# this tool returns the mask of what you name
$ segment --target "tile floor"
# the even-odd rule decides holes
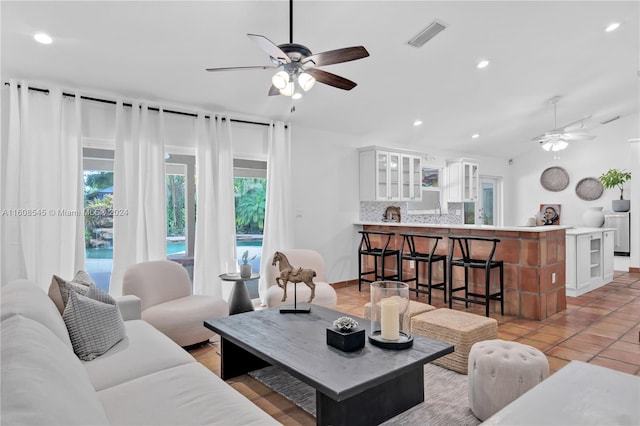
[[[567,309],[542,321],[525,320],[514,317],[491,314],[499,323],[498,337],[505,340],[515,340],[538,348],[547,355],[552,373],[558,370],[572,360],[580,360],[640,376],[640,273],[615,272],[614,282],[577,298],[567,297]],[[288,425],[315,425],[315,418],[252,378],[245,375],[228,381],[228,383],[281,423]],[[359,293],[356,285],[337,288],[338,298],[337,310],[351,315],[362,316],[363,305],[369,301],[368,285]],[[220,374],[220,360],[217,343],[213,342],[208,345],[191,351],[195,358],[217,374]],[[454,303],[454,309],[470,311],[482,315],[482,306],[465,309],[463,303]],[[434,306],[443,307],[442,292],[435,290],[432,302]],[[426,302],[425,296],[421,295],[419,300]]]

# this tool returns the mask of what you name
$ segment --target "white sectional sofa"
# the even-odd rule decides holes
[[[125,322],[127,336],[104,354],[90,361],[81,361],[75,354],[64,322],[59,312],[47,294],[30,282],[22,280],[3,286],[1,290],[1,425],[266,425],[279,423],[194,359],[190,354],[140,318],[140,302],[135,296],[129,296],[118,302]]]

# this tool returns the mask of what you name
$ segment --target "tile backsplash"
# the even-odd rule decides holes
[[[462,203],[448,203],[448,207],[449,213],[445,214],[408,214],[407,206],[407,202],[390,202],[360,201],[360,220],[364,222],[383,222],[385,211],[389,206],[396,206],[400,207],[402,223],[422,223],[445,224],[463,224],[463,216],[451,213],[457,210],[462,211],[463,207]]]

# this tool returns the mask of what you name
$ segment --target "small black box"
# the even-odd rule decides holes
[[[345,332],[340,331],[334,328],[327,328],[326,338],[327,344],[343,351],[348,352],[354,351],[365,346],[365,330],[361,329],[353,331]]]

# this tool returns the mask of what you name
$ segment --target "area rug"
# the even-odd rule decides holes
[[[383,425],[477,425],[481,422],[474,416],[468,405],[467,384],[467,376],[440,367],[432,364],[425,364],[424,369],[425,381],[425,401],[387,421]],[[285,397],[309,413],[315,416],[315,390],[277,367],[271,366],[249,373],[249,375]]]

